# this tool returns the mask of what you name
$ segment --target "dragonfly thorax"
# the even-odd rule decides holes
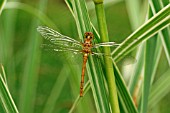
[[[83,51],[82,49],[83,53],[91,53],[91,47],[83,47]]]
[[[92,43],[91,41],[85,41],[85,43],[83,43],[83,52],[86,53],[91,53]]]

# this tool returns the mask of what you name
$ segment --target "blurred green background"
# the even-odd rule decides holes
[[[36,29],[40,25],[46,25],[36,16],[40,14],[33,15],[29,12],[29,8],[24,10],[23,11],[22,7],[16,8],[8,3],[9,6],[4,9],[0,17],[0,62],[4,66],[7,77],[8,85],[12,96],[19,110],[23,112],[28,113],[27,110],[22,107],[26,105],[22,102],[28,102],[31,98],[31,106],[27,108],[32,110],[32,112],[39,113],[45,112],[45,105],[51,107],[47,101],[52,91],[56,91],[56,95],[52,95],[57,98],[56,99],[52,113],[67,113],[72,105],[76,97],[79,93],[79,83],[81,72],[81,67],[77,66],[72,66],[78,69],[73,76],[71,72],[72,70],[67,65],[73,65],[66,62],[62,55],[56,55],[59,53],[54,53],[54,51],[49,51],[42,48],[41,49],[40,45],[47,42],[39,34]],[[45,15],[53,22],[49,27],[51,27],[63,34],[76,39],[79,40],[75,22],[68,8],[63,0],[52,0],[41,2],[44,0],[17,0],[18,2],[23,3],[28,6],[36,9],[40,8]],[[105,4],[105,12],[106,16],[110,40],[119,43],[121,42],[134,31],[133,25],[130,21],[128,13],[126,1],[120,0],[116,0]],[[96,110],[92,95],[91,90],[87,94],[82,100],[76,109],[76,113],[95,113]],[[170,94],[169,94],[151,111],[155,113],[170,113],[169,105],[170,97],[169,99]],[[94,7],[94,5],[91,0],[87,0],[89,11],[89,13],[91,20],[97,29],[97,22]],[[164,65],[160,65],[157,71],[157,75],[161,75],[168,68],[168,64],[166,60],[161,60]],[[143,8],[147,8],[146,1],[142,0],[141,1],[142,6],[143,4]],[[26,89],[29,89],[30,94],[24,94]],[[160,58],[165,59],[164,52]],[[141,22],[146,18],[141,16]],[[0,111],[3,113],[3,109],[0,105]],[[146,14],[145,9],[141,9],[145,13],[142,15]],[[29,86],[22,86],[27,83]],[[85,76],[86,81],[88,76]],[[84,111],[84,106],[87,111]],[[58,88],[58,90],[53,90]],[[30,98],[24,96],[26,95]]]

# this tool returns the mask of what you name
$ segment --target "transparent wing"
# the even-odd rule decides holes
[[[113,47],[121,45],[114,42],[103,42],[105,43],[100,43],[93,45],[93,48],[97,48],[105,46],[105,47],[109,47],[113,46]]]
[[[69,53],[70,52],[75,54],[82,53],[82,50],[80,49],[76,49],[69,47],[65,47],[52,44],[42,44],[41,47],[46,49],[47,50],[51,50],[61,52],[65,52]]]
[[[60,46],[57,46],[51,43],[52,44],[43,44],[42,43],[41,48],[44,48],[42,49],[48,52],[46,53],[51,53],[49,54],[58,58],[61,58],[63,61],[63,63],[68,63],[68,62],[74,65],[79,65],[80,63],[81,61],[82,63],[82,58],[83,54],[82,56],[82,51],[80,50],[69,48],[64,48]]]
[[[37,29],[37,30],[44,38],[48,40],[52,43],[58,46],[62,46],[63,48],[66,47],[71,47],[75,49],[78,48],[82,48],[82,43],[67,36],[65,36],[54,30],[48,27],[44,26],[39,26]]]

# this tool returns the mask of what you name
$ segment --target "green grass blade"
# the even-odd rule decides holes
[[[161,54],[161,50],[162,50],[160,38],[156,37],[159,35],[156,35],[151,39],[146,42],[146,49],[145,62],[144,73],[144,77],[143,92],[141,104],[141,113],[143,113],[147,112],[148,98],[150,90],[150,87],[154,78],[158,64],[159,59]],[[151,5],[150,9],[149,10],[149,17],[151,18],[153,15],[153,13],[151,9],[155,8]]]
[[[77,106],[81,100],[80,96],[78,95],[74,103],[69,111],[69,113],[73,113],[74,110]],[[85,84],[84,89],[84,97],[90,88],[90,81],[89,81]]]
[[[14,37],[16,33],[15,32],[16,22],[16,18],[18,13],[17,10],[7,10],[9,11],[4,10],[3,13],[2,18],[0,18],[5,20],[1,22],[1,27],[0,29],[2,30],[0,34],[1,34],[0,45],[1,45],[0,56],[1,57],[0,59],[2,63],[6,66],[6,70],[8,74],[9,75],[10,75],[8,78],[7,76],[7,81],[10,81],[8,85],[8,86],[11,90],[11,92],[13,92],[17,89],[16,85],[16,81],[15,78],[19,75],[16,73],[15,66],[15,62],[14,58],[15,60],[14,53],[14,47],[13,47],[15,39]],[[17,103],[19,98],[19,97],[17,96],[18,97],[14,97],[14,99]],[[6,3],[4,7],[5,10],[5,7],[7,3]],[[10,76],[12,75],[14,75],[14,76]],[[10,59],[12,60],[9,60]]]
[[[169,35],[170,37],[170,30],[168,26],[167,28],[163,29],[160,33],[161,37],[160,37],[164,48],[168,63],[169,63],[169,67],[170,65],[170,40]],[[153,14],[155,14],[163,8],[165,6],[168,5],[169,3],[165,0],[164,2],[163,0],[163,5],[164,5],[163,7],[162,5],[160,2],[151,2],[150,0],[150,4],[152,9]]]
[[[140,8],[141,4],[140,6],[140,1],[136,0],[127,0],[125,1],[127,9],[127,10],[129,17],[129,18],[131,25],[132,29],[134,30],[139,27],[140,23],[141,23],[141,19],[139,13],[140,15]]]
[[[157,42],[156,40],[157,46],[155,48],[155,54],[153,56],[154,67],[152,71],[152,76],[151,74],[152,78],[152,82],[154,77],[154,76],[156,72],[159,60],[161,53],[160,53],[162,49],[161,44],[161,40],[159,39],[163,39],[165,35],[164,36],[161,32],[163,32],[166,28],[164,29],[160,32],[159,31],[159,36],[161,37],[158,37]],[[142,69],[143,68],[139,65],[143,63],[143,60],[141,60],[145,57],[141,57],[144,55],[140,56],[142,59],[137,59],[140,61],[136,62],[138,63],[134,65],[136,65],[134,76],[133,74],[132,79],[130,82],[129,86],[131,94],[134,94],[134,89],[136,85],[135,86],[136,82],[140,79],[139,78],[140,73],[137,71],[141,71]],[[152,11],[155,15],[156,13],[156,11],[154,10],[157,10],[157,13],[160,9],[160,4],[156,4],[157,6],[157,7],[154,5],[153,4],[151,1],[150,4],[152,7]],[[154,4],[157,3],[159,2],[154,2]],[[158,8],[156,9],[154,8]],[[140,67],[142,68],[139,68]]]
[[[33,104],[35,100],[37,84],[38,80],[38,72],[40,60],[40,53],[41,53],[39,48],[40,46],[41,40],[38,36],[37,30],[36,29],[39,24],[39,20],[35,19],[34,19],[32,23],[30,35],[30,38],[28,42],[28,48],[26,48],[27,53],[30,53],[27,56],[25,63],[24,71],[22,81],[22,86],[20,94],[20,103],[19,101],[20,107],[20,112],[23,113],[33,113],[34,109],[34,104]],[[43,11],[45,8],[47,4],[47,0],[41,0],[39,4],[39,9]]]
[[[159,31],[163,29],[169,25],[170,24],[169,20],[170,21],[169,15],[170,11],[170,4],[169,4],[160,11],[145,23],[133,33],[123,42],[122,43],[121,45],[112,52],[112,55],[115,61],[119,61],[122,57],[128,53],[133,49],[140,43],[143,41],[148,39]]]
[[[123,109],[124,112],[129,113],[138,113],[136,108],[131,97],[129,92],[126,87],[126,85],[122,77],[122,76],[119,71],[116,65],[114,63],[114,70],[116,81],[116,83],[118,91],[118,96],[121,103],[121,105]]]
[[[166,44],[170,43],[169,36],[170,31],[168,31],[168,27],[164,29],[158,33],[158,37],[157,42],[156,40],[157,45],[155,49],[155,53],[153,57],[154,67],[152,74],[152,79],[153,79],[156,72],[160,56],[161,56],[162,49],[162,45],[163,45],[165,52],[165,53],[167,56],[168,64],[170,61],[168,60],[170,60],[168,55],[166,54],[169,54],[167,49],[169,45]],[[152,10],[152,14],[154,14],[154,15],[161,10],[161,6],[160,2],[158,5],[158,2],[150,2],[151,10]]]
[[[160,3],[158,4],[161,4],[161,6],[165,6],[169,4],[170,2],[169,0],[162,0],[158,2]]]
[[[142,5],[141,2],[136,0],[126,0],[126,4],[127,10],[129,17],[132,29],[135,30],[144,22],[147,9],[148,5],[147,1],[144,1]],[[132,71],[132,74],[129,81],[128,87],[131,94],[134,102],[137,107],[137,95],[136,91],[138,91],[136,84],[138,84],[139,81],[140,83],[140,81],[139,77],[140,78],[143,67],[144,57],[144,53],[143,48],[144,50],[144,44],[142,44],[142,45],[138,47],[136,51],[137,51],[136,56],[137,57],[135,57],[137,61],[134,65],[133,67],[134,67]]]
[[[170,37],[169,39],[170,33],[170,28],[169,27],[164,29],[163,28],[161,35],[160,33],[162,41],[165,52],[167,59],[167,60],[169,64],[170,67]]]
[[[0,3],[0,16],[2,12],[2,10],[3,10],[6,3],[6,0],[1,0]]]
[[[106,73],[106,77],[109,93],[109,97],[111,108],[112,113],[118,113],[120,112],[118,102],[117,92],[115,80],[114,71],[112,66],[112,62],[110,58],[106,57],[104,57],[105,67]],[[95,6],[95,8],[98,22],[99,32],[101,37],[101,41],[104,42],[109,42],[109,40],[107,28],[105,15],[104,11],[103,0],[100,1],[96,0],[95,2],[94,0]],[[110,54],[110,48],[108,47],[104,47],[103,49],[105,54]]]
[[[19,113],[15,104],[10,93],[6,82],[5,81],[4,77],[5,75],[4,74],[6,73],[2,73],[2,75],[0,72],[0,90],[1,88],[0,93],[0,98],[2,102],[4,109],[6,113]],[[3,69],[2,71],[4,72]]]
[[[136,59],[138,59],[137,63],[135,63],[135,64],[134,68],[135,66],[133,74],[132,74],[129,84],[128,88],[129,86],[129,90],[132,96],[133,96],[135,89],[137,83],[138,83],[140,75],[141,77],[142,68],[143,70],[144,60],[144,51],[142,51],[146,48],[145,47],[143,43],[138,49],[138,52],[136,56]]]
[[[150,90],[150,86],[152,83],[154,79],[157,69],[161,54],[162,50],[162,46],[161,42],[160,37],[154,36],[156,37],[151,40],[148,40],[146,47],[146,49],[150,48],[148,49],[150,50],[146,50],[146,52],[145,59],[146,57],[145,65],[144,80],[143,92],[143,96],[146,96],[141,99],[143,99],[142,104],[143,104],[143,108],[141,109],[144,109],[143,112],[146,112],[147,108],[147,102],[150,100],[147,100]],[[158,40],[153,40],[156,39]],[[149,59],[150,57],[151,59]],[[151,57],[152,55],[152,58]]]
[[[147,59],[145,59],[144,74],[144,78],[143,91],[142,104],[141,113],[146,113],[147,109],[147,105],[149,92],[151,83],[152,73],[154,67],[153,58],[150,56],[154,56],[155,49],[156,45],[154,42],[155,42],[155,39],[151,39],[153,40],[148,40],[146,44],[146,53],[145,58]]]
[[[52,21],[41,11],[26,4],[18,2],[7,2],[4,8],[5,9],[19,9],[29,13],[34,17],[36,17],[43,23],[53,28],[57,28],[56,27],[53,21]]]
[[[70,74],[73,76],[69,77],[69,83],[71,88],[71,92],[73,100],[72,104],[74,102],[75,107],[76,107],[76,111],[78,112],[82,112],[82,113],[87,111],[89,110],[83,110],[84,107],[89,106],[87,105],[91,103],[90,102],[88,103],[85,102],[85,103],[76,104],[75,100],[74,99],[76,98],[77,100],[77,94],[79,97],[80,93],[79,94],[80,90],[80,87],[79,89],[80,83],[80,77],[81,71],[81,67],[77,66],[76,67],[72,65],[70,64],[72,63],[68,63],[69,65],[70,70]],[[73,110],[72,107],[74,106],[72,105],[68,111],[69,113],[71,108],[73,111],[75,108]],[[78,101],[82,99],[78,98]],[[76,106],[77,104],[79,106]],[[74,60],[76,60],[75,58]]]
[[[100,112],[98,113],[102,112],[101,113],[105,112],[108,113],[110,112],[109,106],[109,102],[106,94],[107,94],[106,90],[104,86],[105,86],[104,81],[104,76],[102,70],[98,67],[102,67],[99,62],[98,59],[93,59],[93,61],[91,60],[92,58],[90,55],[89,65],[87,65],[87,69],[90,70],[92,70],[90,71],[92,72],[88,71],[89,79],[92,85],[91,86],[93,93],[93,95],[97,109],[99,109]],[[97,67],[99,68],[96,68]]]
[[[58,99],[62,89],[63,89],[63,87],[67,79],[69,74],[70,74],[68,70],[68,67],[67,66],[63,66],[65,67],[63,68],[58,76],[54,86],[53,87],[52,91],[51,91],[50,95],[47,100],[46,104],[42,113],[53,113],[54,107],[55,109],[55,104]],[[66,70],[68,71],[65,71]]]
[[[151,92],[149,95],[148,107],[151,109],[166,95],[170,92],[169,88],[170,86],[170,75],[169,77],[170,73],[170,68],[162,75],[161,76],[153,85],[150,92]]]
[[[2,64],[0,64],[1,69],[0,73],[3,73],[1,74],[3,79],[6,84],[7,84],[7,81],[5,72],[4,68]]]
[[[109,105],[106,93],[105,84],[104,86],[103,76],[101,68],[101,66],[97,66],[101,63],[96,62],[97,59],[93,59],[90,55],[89,57],[87,67],[87,71],[91,86],[93,94],[93,95],[95,102],[96,108],[99,113],[109,113],[110,111]],[[89,19],[89,17],[87,13],[86,5],[84,0],[76,1],[65,0],[74,17],[76,22],[77,28],[79,35],[79,36],[83,41],[83,34],[88,31],[92,31],[91,23]],[[96,67],[100,67],[100,68],[96,68]],[[85,12],[82,12],[83,11]]]
[[[144,4],[143,6],[143,4],[141,5],[140,1],[134,0],[126,0],[126,4],[127,10],[129,17],[132,29],[134,30],[138,28],[141,24],[141,23],[145,18],[145,16],[140,13],[143,11],[143,12],[147,12],[144,10],[147,10],[147,8],[142,8],[140,7],[144,7],[148,6]],[[133,96],[133,93],[136,85],[139,79],[139,77],[143,67],[144,53],[143,48],[144,50],[144,45],[143,44],[138,48],[137,49],[136,59],[137,61],[135,64],[134,69],[134,73],[133,71],[131,78],[130,76],[130,81],[128,86],[129,88],[129,90],[132,96]],[[142,11],[141,10],[139,9],[142,9]]]

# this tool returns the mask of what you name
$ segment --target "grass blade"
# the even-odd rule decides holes
[[[105,66],[106,76],[107,83],[109,92],[109,97],[111,108],[112,113],[118,113],[120,112],[118,102],[118,100],[116,86],[114,72],[112,65],[112,62],[110,58],[106,57],[104,57]],[[98,22],[99,32],[101,37],[101,41],[104,42],[109,42],[109,40],[107,28],[105,16],[103,2],[103,0],[96,0],[96,1],[94,0],[96,13]],[[105,54],[110,54],[110,48],[104,47],[104,49],[103,49]]]
[[[149,95],[148,107],[151,109],[166,95],[170,92],[169,88],[170,86],[170,75],[169,77],[170,73],[170,68],[162,75],[161,76],[153,85],[150,92],[151,92]]]
[[[138,53],[137,53],[136,57],[138,60],[134,67],[135,67],[134,70],[133,74],[132,74],[129,84],[128,88],[129,86],[129,90],[132,96],[133,96],[137,82],[138,82],[143,68],[144,62],[144,51],[142,51],[146,48],[145,47],[143,43],[138,49]]]
[[[141,18],[139,17],[142,16],[138,14],[140,14],[140,8],[141,4],[140,6],[140,1],[134,0],[128,0],[124,1],[126,2],[127,11],[128,13],[131,25],[131,26],[134,30],[139,27],[139,26],[141,22]]]
[[[163,29],[160,34],[161,35],[160,39],[161,38],[165,52],[167,59],[167,60],[169,64],[170,67],[170,37],[169,39],[170,33],[170,28],[169,27],[164,29]]]
[[[29,53],[26,60],[24,72],[22,80],[22,86],[20,94],[20,112],[23,113],[26,111],[28,113],[33,113],[34,107],[33,103],[34,103],[36,91],[36,89],[38,78],[38,72],[40,60],[40,49],[39,49],[41,41],[39,37],[38,39],[38,34],[36,30],[37,25],[38,27],[39,21],[35,19],[34,19],[32,24],[32,28],[30,34],[30,40],[28,42],[28,48],[26,49],[27,53]],[[47,3],[47,0],[41,0],[39,5],[39,9],[43,11]]]
[[[114,59],[116,62],[120,60],[122,57],[128,53],[133,49],[140,43],[143,41],[148,39],[159,31],[163,29],[169,25],[170,23],[169,24],[170,18],[169,19],[170,14],[169,16],[170,10],[170,4],[169,4],[160,11],[145,23],[133,33],[123,42],[122,43],[121,45],[112,52],[112,55]]]
[[[74,103],[69,111],[69,113],[73,113],[74,110],[81,100],[80,96],[78,95]],[[84,97],[90,88],[90,81],[89,81],[85,84],[84,89]]]
[[[2,10],[3,10],[6,3],[6,0],[1,0],[0,3],[0,16],[2,12]]]
[[[130,95],[129,91],[127,89],[124,81],[121,74],[120,73],[116,65],[114,63],[114,70],[116,81],[117,88],[118,90],[118,96],[121,103],[121,105],[123,109],[124,112],[131,113],[138,113],[136,108]]]
[[[152,82],[151,79],[151,77],[153,81],[154,75],[155,75],[159,60],[161,53],[162,48],[161,45],[160,37],[158,37],[157,41],[152,42],[157,44],[154,46],[156,47],[153,47],[153,50],[150,50],[154,53],[151,55],[151,52],[148,51],[147,55],[149,54],[148,58],[149,57],[151,56],[153,57],[152,60],[151,60],[150,59],[148,63],[147,61],[147,66],[148,64],[152,65],[152,69],[147,69],[151,67],[150,66],[147,68],[146,69],[150,70],[150,74],[145,77],[145,81],[146,79],[147,81],[145,84],[145,87],[144,89],[147,90],[150,88],[148,87],[150,86],[146,85],[147,84],[151,83]],[[138,74],[134,74],[136,75],[132,77],[135,77],[136,80],[133,80],[132,79],[132,83],[130,82],[131,83],[130,86],[131,86],[130,89],[130,90],[133,95],[134,89],[133,90],[135,82],[135,81],[139,79],[136,79]],[[145,93],[146,93],[144,98],[142,99],[146,99],[144,104],[143,102],[144,107],[145,105],[145,110],[146,110],[147,103],[148,91],[145,91]],[[156,13],[153,4],[152,5],[152,10],[154,14]],[[152,48],[150,47],[151,45],[151,44],[148,44],[149,48]],[[161,33],[159,31],[160,36],[161,36],[163,37]],[[155,2],[153,3],[157,3],[159,2]],[[161,9],[157,10],[157,13],[159,10]],[[138,66],[134,66],[137,67],[138,69]],[[164,30],[165,29],[161,30],[164,31]],[[152,63],[150,62],[151,61],[152,61]],[[150,3],[152,3],[151,1]],[[157,38],[156,36],[155,38]],[[143,111],[145,112],[147,111]],[[153,43],[152,45],[153,46]]]
[[[164,48],[168,63],[169,63],[169,67],[170,65],[170,40],[169,35],[170,37],[170,32],[169,27],[168,27],[164,29],[159,33],[160,35],[161,40]],[[149,2],[152,10],[153,14],[155,14],[163,8],[165,6],[169,4],[168,2],[165,1],[167,0],[163,1],[164,6],[163,5],[162,7],[160,2],[153,2],[151,1]]]
[[[154,78],[158,64],[159,59],[161,54],[162,46],[161,48],[160,38],[156,37],[158,36],[156,34],[154,37],[146,42],[146,54],[145,59],[144,76],[143,93],[142,97],[141,108],[141,113],[145,113],[147,110],[148,99],[151,83],[152,85],[152,81]],[[151,10],[152,6],[151,5],[149,12],[150,10],[149,15],[150,19],[153,15],[152,11]],[[150,57],[151,56],[153,57]]]
[[[2,64],[0,64],[1,68],[0,74],[1,72],[2,74],[1,73],[3,80],[6,84],[7,86],[7,81],[5,72],[4,68]]]
[[[130,21],[132,29],[134,30],[138,28],[141,24],[141,23],[144,19],[145,18],[144,15],[141,19],[141,13],[140,9],[141,7],[145,7],[148,5],[144,5],[142,6],[140,2],[141,1],[131,0],[127,0],[126,3],[126,5]],[[144,53],[143,48],[144,50],[144,45],[142,44],[141,46],[137,48],[137,53],[136,55],[137,63],[135,63],[134,70],[130,79],[129,86],[128,85],[129,89],[129,90],[132,96],[133,96],[133,94],[136,84],[138,81],[139,76],[143,67],[143,63]],[[146,10],[148,9],[146,8],[141,8]],[[145,10],[144,12],[146,12]]]
[[[134,104],[135,102],[136,108],[138,105],[137,101],[138,97],[138,92],[140,88],[140,83],[141,79],[140,78],[142,74],[141,74],[143,69],[144,59],[144,53],[143,49],[145,48],[144,44],[142,44],[137,48],[135,48],[137,49],[133,51],[137,51],[136,56],[137,57],[135,57],[137,61],[134,65],[132,70],[132,74],[129,81],[128,87],[133,99]],[[144,1],[142,5],[140,1],[132,0],[127,0],[126,3],[126,5],[130,21],[132,29],[135,30],[142,24],[143,21],[144,23],[146,13],[147,11],[148,4],[147,1]]]
[[[6,82],[5,83],[6,79],[5,81],[4,76],[6,78],[4,74],[6,73],[3,73],[3,76],[0,72],[0,90],[1,88],[0,93],[0,98],[2,102],[4,109],[6,112],[7,113],[19,113],[15,104],[10,93]],[[2,70],[3,72],[5,71],[3,70]]]
[[[55,104],[57,100],[58,99],[62,89],[68,77],[69,73],[69,71],[64,71],[69,69],[68,68],[67,66],[63,66],[65,67],[63,68],[58,76],[57,81],[56,79],[55,85],[54,85],[49,97],[48,98],[46,104],[44,108],[43,113],[52,113],[55,107]]]
[[[33,16],[38,18],[41,22],[53,28],[57,28],[56,27],[53,21],[50,20],[44,13],[39,10],[28,5],[23,3],[17,2],[7,2],[4,8],[5,9],[19,9],[29,13]]]
[[[8,74],[9,75],[10,75],[8,78],[7,76],[7,81],[11,81],[8,83],[8,87],[12,90],[10,91],[13,92],[17,89],[16,86],[16,80],[13,80],[19,75],[17,74],[16,74],[15,65],[14,49],[13,47],[14,43],[12,43],[16,40],[14,40],[15,32],[16,23],[16,19],[18,12],[15,10],[6,11],[4,10],[4,12],[2,16],[2,18],[5,20],[1,23],[1,27],[0,29],[2,29],[1,33],[0,46],[1,44],[0,50],[1,48],[0,53],[0,57],[1,57],[0,59],[2,63],[6,66],[6,70]],[[14,99],[17,103],[18,100],[18,97],[14,97]],[[4,7],[5,10],[5,8],[7,3],[7,1]],[[16,76],[10,76],[12,75],[14,75]],[[12,60],[9,60],[10,59]]]

